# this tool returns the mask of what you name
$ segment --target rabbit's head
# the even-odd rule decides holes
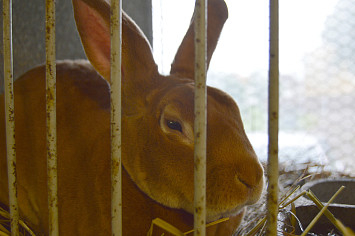
[[[193,212],[194,166],[193,158],[194,142],[194,42],[193,36],[194,28],[194,17],[173,62],[169,76],[163,76],[159,74],[153,58],[150,46],[143,34],[137,26],[124,12],[122,18],[122,95],[123,111],[122,115],[123,133],[123,166],[137,186],[152,199],[166,206]],[[207,94],[207,218],[211,220],[237,213],[246,205],[255,203],[260,197],[263,186],[263,170],[245,133],[238,107],[232,98],[222,91],[208,86]],[[73,0],[76,23],[88,58],[96,69],[106,80],[110,81],[110,4],[103,0]],[[224,0],[209,0],[208,13],[207,54],[209,63],[228,13]]]

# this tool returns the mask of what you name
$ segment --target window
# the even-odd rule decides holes
[[[355,78],[355,3],[351,0],[311,0],[287,1],[280,1],[280,135],[279,139],[280,161],[313,162],[324,164],[332,168],[354,170],[355,166],[352,161],[355,150]],[[268,67],[268,2],[259,0],[239,1],[227,1],[229,12],[229,18],[225,26],[211,64],[208,76],[208,84],[222,89],[234,97],[240,108],[247,133],[261,159],[266,161],[267,145],[267,101]],[[162,73],[168,73],[175,53],[189,24],[194,2],[189,0],[173,1],[153,0],[153,13],[154,55]]]

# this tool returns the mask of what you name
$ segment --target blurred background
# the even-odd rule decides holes
[[[13,4],[13,29],[13,62],[14,78],[17,78],[28,70],[40,64],[45,63],[45,0],[32,0],[28,1],[18,0],[12,0]],[[56,60],[71,59],[81,59],[86,57],[80,41],[79,35],[76,29],[73,12],[72,4],[72,0],[56,0]],[[148,39],[152,42],[152,8],[150,0],[127,0],[122,2],[123,9],[132,17],[145,33]],[[3,91],[3,44],[2,34],[3,24],[2,17],[0,17],[0,71],[0,92]],[[3,2],[4,1],[0,0],[0,8],[2,12]]]
[[[325,164],[327,168],[351,172],[355,172],[355,20],[355,0],[280,0],[280,124],[279,147],[280,161],[287,164],[312,162],[318,164]],[[222,89],[232,95],[239,105],[247,133],[261,160],[267,160],[267,112],[268,70],[269,16],[268,1],[256,0],[240,1],[226,0],[229,10],[229,16],[210,66],[208,77],[208,84]],[[162,73],[168,73],[176,50],[189,24],[194,5],[194,1],[186,0],[175,1],[163,0],[153,0],[153,36],[154,53]]]

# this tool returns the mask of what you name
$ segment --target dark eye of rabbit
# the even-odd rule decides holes
[[[169,128],[173,130],[178,130],[176,131],[182,132],[182,127],[180,123],[176,121],[171,120],[167,120],[166,123]]]

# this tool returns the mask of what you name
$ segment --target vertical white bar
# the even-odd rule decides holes
[[[110,75],[111,83],[111,185],[112,183],[111,192],[111,205],[112,235],[118,236],[122,236],[122,202],[121,157],[121,80],[121,42],[122,28],[121,24],[122,18],[122,5],[120,0],[112,0],[111,3],[111,77]]]
[[[48,191],[49,226],[49,234],[52,236],[56,236],[59,234],[58,215],[58,207],[57,184],[57,140],[56,117],[56,84],[55,39],[55,0],[46,0],[46,71],[46,102],[47,132],[47,159]]]
[[[196,7],[195,36],[194,40],[195,46],[195,103],[194,107],[195,111],[194,136],[194,187],[195,185],[194,194],[194,229],[195,227],[194,236],[204,236],[206,233],[206,168],[206,135],[207,113],[206,106],[207,102],[206,93],[206,77],[207,63],[206,65],[207,57],[206,29],[207,19],[207,0],[196,0]]]
[[[267,175],[268,177],[268,192],[267,205],[268,209],[267,214],[267,219],[268,225],[266,235],[275,236],[277,235],[278,198],[278,146],[279,102],[279,9],[278,0],[270,0],[270,43],[269,66],[269,136],[268,159]]]
[[[19,216],[17,195],[16,166],[16,158],[15,135],[14,101],[13,78],[13,61],[12,38],[12,0],[3,0],[3,39],[4,61],[4,75],[5,97],[5,105],[6,127],[6,134],[7,156],[8,175],[9,195],[9,202],[11,226],[11,235],[15,236],[19,235],[19,228],[18,224],[19,220]]]

